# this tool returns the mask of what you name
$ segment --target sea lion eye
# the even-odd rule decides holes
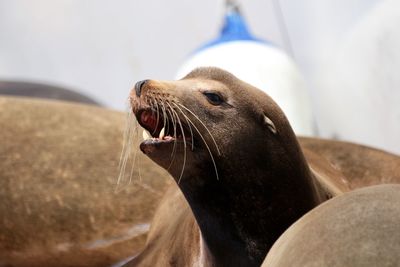
[[[224,102],[222,97],[219,94],[211,92],[205,92],[202,94],[204,94],[209,102],[213,105],[220,105]]]

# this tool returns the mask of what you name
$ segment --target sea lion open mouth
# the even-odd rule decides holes
[[[141,143],[140,147],[144,153],[147,146],[152,146],[163,143],[185,142],[191,145],[193,141],[192,133],[191,130],[187,130],[188,127],[181,120],[178,116],[171,111],[165,111],[163,116],[156,110],[149,108],[144,109],[139,109],[135,114],[140,125],[144,128],[143,133],[143,138],[145,140]],[[169,115],[169,113],[173,114],[175,115]]]
[[[152,80],[139,81],[130,95],[130,102],[132,113],[135,116],[138,123],[143,129],[143,140],[140,144],[140,150],[148,156],[159,165],[163,167],[174,176],[178,176],[177,181],[180,181],[187,166],[202,158],[210,162],[216,178],[218,179],[218,175],[216,157],[220,155],[220,151],[212,132],[215,125],[209,125],[205,120],[207,118],[203,112],[207,110],[205,105],[211,105],[207,98],[201,90],[191,85],[193,83],[181,82],[178,87],[172,82]],[[188,94],[186,90],[192,90],[192,94]]]
[[[141,127],[143,127],[143,140],[140,146],[141,151],[148,155],[157,153],[160,157],[163,153],[166,157],[169,149],[173,159],[179,144],[186,150],[187,146],[194,150],[194,139],[196,138],[193,134],[191,123],[188,115],[184,113],[183,109],[175,98],[173,98],[163,86],[154,86],[155,82],[150,80],[137,82],[136,89],[139,85],[140,90],[135,90],[135,93],[131,95],[131,101],[132,111]]]

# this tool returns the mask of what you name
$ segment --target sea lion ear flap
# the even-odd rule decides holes
[[[274,134],[277,134],[277,130],[275,126],[275,125],[271,119],[264,114],[264,122],[267,126],[270,131]]]

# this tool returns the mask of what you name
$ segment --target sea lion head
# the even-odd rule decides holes
[[[258,162],[269,154],[279,154],[280,161],[284,160],[287,148],[291,143],[294,135],[284,114],[273,100],[260,90],[238,79],[230,73],[217,68],[198,68],[179,81],[144,80],[137,83],[131,93],[130,98],[132,109],[140,125],[149,132],[149,136],[140,145],[141,150],[155,162],[166,169],[178,180],[184,183],[183,176],[192,170],[196,170],[207,165],[212,172],[208,178],[219,179],[222,166],[236,165],[253,159]]]

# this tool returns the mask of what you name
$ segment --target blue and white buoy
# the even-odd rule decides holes
[[[227,70],[239,78],[259,88],[267,93],[278,103],[285,113],[297,135],[313,135],[313,123],[310,100],[305,83],[296,66],[289,56],[282,50],[270,43],[254,37],[249,31],[243,18],[240,13],[238,6],[234,1],[227,1],[227,6],[224,24],[219,37],[196,50],[186,61],[181,67],[177,74],[177,78],[181,78],[195,68],[202,66],[214,66]]]

